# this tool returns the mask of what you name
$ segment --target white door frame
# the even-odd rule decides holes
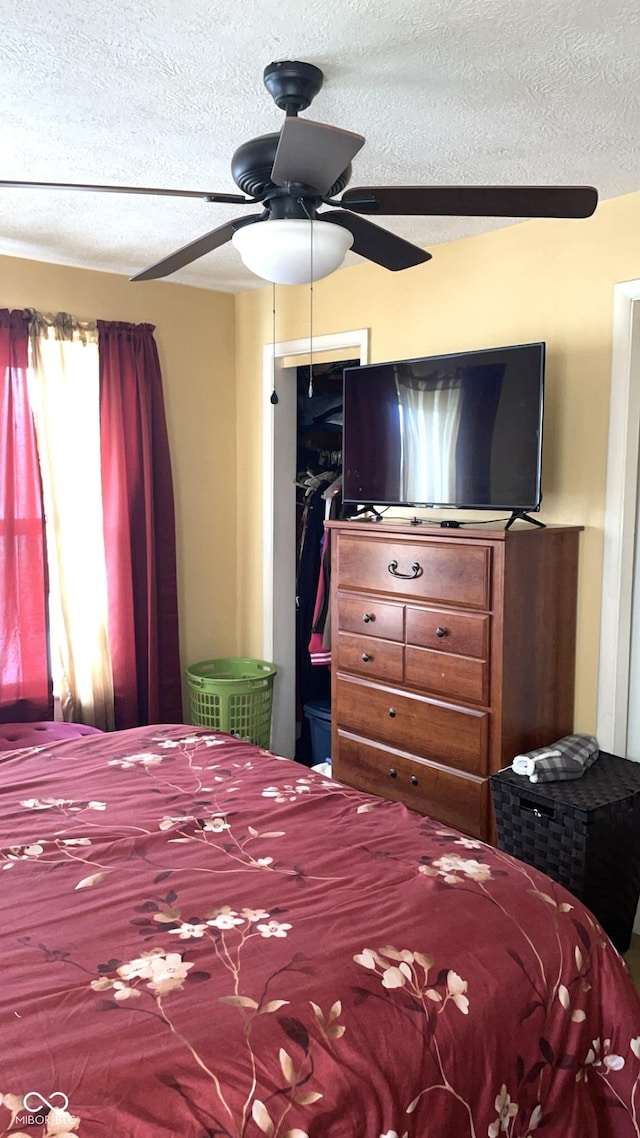
[[[278,671],[274,687],[271,746],[277,753],[293,758],[295,754],[296,707],[295,546],[296,536],[295,483],[297,448],[297,404],[296,365],[285,366],[285,359],[338,351],[344,358],[359,358],[362,364],[368,363],[369,329],[349,331],[266,344],[263,356],[263,404],[266,409],[263,422],[263,643],[262,654],[264,659],[276,664]],[[269,401],[274,388],[279,396],[275,406]]]
[[[614,289],[613,335],[609,434],[605,514],[597,725],[597,737],[603,750],[622,755],[626,753],[629,698],[629,680],[638,486],[640,421],[640,279],[617,284]]]

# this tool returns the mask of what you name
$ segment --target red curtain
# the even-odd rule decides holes
[[[28,399],[27,380],[28,350],[28,314],[0,309],[0,590],[0,722],[31,721],[53,718],[53,699],[50,675],[47,629],[47,581],[42,493],[34,427]]]
[[[109,625],[114,685],[116,730],[156,722],[182,722],[182,709],[178,633],[175,522],[172,479],[159,360],[152,325],[99,321],[100,403],[104,525],[109,603]]]

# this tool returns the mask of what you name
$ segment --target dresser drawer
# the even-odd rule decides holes
[[[489,677],[488,666],[485,661],[407,645],[405,661],[405,680],[407,684],[451,698],[474,701],[486,705],[489,701]]]
[[[339,632],[337,648],[337,666],[339,671],[345,671],[394,683],[401,683],[403,678],[403,644],[347,632]]]
[[[335,719],[337,726],[416,755],[476,775],[487,775],[488,713],[477,709],[458,707],[426,698],[339,675],[335,688]]]
[[[489,638],[490,616],[471,613],[458,613],[426,608],[418,608],[406,607],[406,643],[417,646],[481,659],[488,659],[489,651]]]
[[[338,590],[337,599],[337,614],[339,630],[393,640],[402,641],[404,636],[404,605],[381,602],[359,595],[346,594]]]
[[[432,815],[443,823],[457,828],[477,837],[485,835],[488,797],[488,781],[448,771],[396,750],[361,739],[339,729],[337,752],[333,760],[333,776],[340,780],[365,791],[398,801],[421,813]]]
[[[375,539],[341,534],[339,544],[339,574],[341,587],[386,593],[410,598],[434,600],[444,604],[451,603],[473,608],[489,608],[490,565],[491,552],[490,547],[458,544],[454,546],[427,541],[413,542],[381,538]]]

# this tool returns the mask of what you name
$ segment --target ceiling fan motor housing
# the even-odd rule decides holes
[[[259,201],[271,196],[278,190],[282,192],[271,179],[271,174],[281,133],[271,133],[250,140],[240,145],[234,153],[231,162],[231,171],[234,181],[243,193]],[[351,178],[352,168],[350,163],[329,190],[328,196],[332,197],[342,192]],[[301,196],[305,196],[300,186]]]

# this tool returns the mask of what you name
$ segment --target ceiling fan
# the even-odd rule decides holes
[[[131,278],[136,282],[166,277],[232,240],[246,264],[261,276],[284,283],[300,283],[327,275],[340,266],[349,247],[361,256],[394,272],[431,260],[431,253],[366,219],[363,215],[408,215],[585,218],[594,212],[599,197],[594,187],[516,186],[371,186],[346,189],[352,174],[351,162],[366,140],[359,134],[298,117],[299,112],[306,109],[323,86],[323,72],[315,65],[294,60],[269,63],[264,72],[264,85],[286,117],[280,132],[264,135],[245,142],[232,154],[231,173],[242,195],[202,191],[30,182],[0,181],[0,187],[38,188],[199,198],[215,203],[262,206],[260,211],[228,221]]]

